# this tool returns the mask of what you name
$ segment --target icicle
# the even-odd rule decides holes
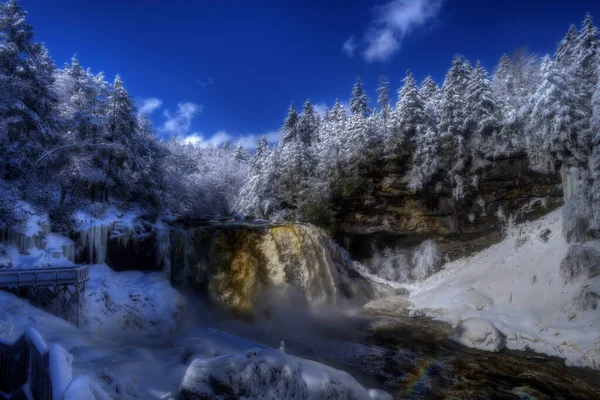
[[[580,170],[574,166],[570,168],[561,168],[561,175],[563,187],[563,195],[565,203],[574,195],[578,192],[578,188],[580,180]]]
[[[110,229],[110,225],[96,225],[82,231],[81,231],[80,235],[84,250],[87,249],[90,263],[97,264],[102,264],[105,262],[107,247],[108,237]]]

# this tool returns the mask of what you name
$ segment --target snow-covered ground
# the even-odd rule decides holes
[[[415,305],[410,315],[431,317],[449,322],[454,326],[470,318],[482,318],[491,322],[506,338],[506,346],[511,349],[522,350],[527,349],[563,358],[567,366],[583,366],[600,369],[600,309],[595,308],[600,290],[600,276],[594,273],[568,280],[560,273],[561,263],[566,256],[570,245],[565,241],[561,233],[561,213],[557,210],[538,220],[513,227],[509,231],[505,240],[468,258],[458,260],[446,265],[444,269],[421,284],[408,286],[410,291],[410,301]],[[596,242],[587,242],[585,248],[600,249],[600,244]]]
[[[19,337],[27,328],[34,327],[43,337],[49,347],[59,344],[72,355],[72,371],[75,378],[65,398],[83,400],[81,392],[90,398],[99,386],[112,398],[127,399],[162,399],[175,397],[185,377],[186,389],[197,388],[205,394],[213,390],[222,390],[223,386],[203,386],[207,378],[228,378],[234,393],[244,393],[259,398],[266,393],[275,393],[278,374],[281,385],[289,383],[287,375],[280,377],[282,369],[297,377],[295,389],[280,398],[309,399],[389,399],[388,394],[375,390],[367,390],[348,374],[315,362],[288,355],[283,352],[209,328],[191,328],[181,332],[173,333],[185,304],[184,298],[158,273],[145,273],[134,271],[117,273],[104,265],[92,265],[90,269],[90,281],[86,289],[86,305],[87,323],[80,329],[57,317],[37,308],[8,292],[0,291],[0,339],[10,342]],[[260,367],[258,371],[253,370],[252,366]]]
[[[140,334],[144,336],[163,336],[177,329],[177,320],[185,312],[186,300],[176,289],[175,290],[161,273],[145,273],[137,271],[116,272],[102,264],[89,266],[90,280],[86,285],[85,298],[85,330],[99,333],[106,337],[114,337],[124,334]]]

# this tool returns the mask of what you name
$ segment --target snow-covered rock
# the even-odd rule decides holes
[[[578,244],[574,244],[569,247],[567,255],[561,262],[559,271],[561,276],[567,284],[580,279],[589,279],[594,277],[600,275],[600,252],[593,248]]]
[[[277,350],[261,348],[255,348],[242,353],[210,358],[195,359],[188,367],[180,388],[180,393],[183,399],[188,400],[210,399],[214,398],[285,399],[301,400],[306,399],[355,400],[389,399],[388,394],[377,390],[366,390],[356,380],[346,373],[315,362],[294,357]]]
[[[470,318],[458,324],[451,334],[450,338],[455,341],[465,346],[482,350],[496,352],[502,349],[505,345],[505,340],[501,332],[490,322],[484,319],[478,318]]]

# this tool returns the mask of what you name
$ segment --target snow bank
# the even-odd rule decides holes
[[[470,318],[458,324],[451,334],[450,338],[455,341],[465,346],[482,350],[496,352],[502,349],[505,345],[505,341],[503,336],[494,325],[485,319],[477,318]]]
[[[50,364],[50,373],[53,397],[53,400],[63,400],[63,395],[73,378],[72,373],[72,356],[59,344],[54,344],[50,346],[49,360]]]
[[[97,382],[88,376],[80,375],[75,378],[70,384],[64,394],[63,400],[111,400],[111,397],[107,395],[105,391],[99,386]]]
[[[167,334],[177,328],[177,319],[185,309],[186,300],[170,283],[161,273],[145,273],[137,271],[116,272],[105,265],[94,265],[90,267],[90,280],[86,285],[85,306],[86,330],[101,333],[105,335],[119,335],[125,332],[155,336]]]
[[[593,256],[600,248],[600,242],[587,242],[583,248],[571,249],[561,232],[562,218],[558,209],[539,220],[514,227],[503,241],[473,256],[446,264],[445,268],[422,283],[411,287],[410,301],[415,305],[411,315],[423,315],[446,321],[455,326],[470,318],[484,318],[506,336],[506,347],[518,350],[530,349],[534,351],[564,358],[567,365],[600,368],[600,316],[596,301],[600,292],[600,277],[595,274]],[[566,279],[572,275],[574,279]]]
[[[374,390],[370,392],[364,389],[356,380],[346,373],[315,362],[297,358],[276,350],[261,348],[254,348],[243,353],[211,358],[197,359],[192,362],[186,372],[180,388],[180,393],[183,399],[192,400],[217,397],[221,395],[238,398],[247,398],[307,399],[330,399],[359,400],[384,399],[387,394]]]
[[[114,207],[109,207],[103,212],[101,217],[93,215],[92,213],[81,210],[77,211],[74,215],[74,218],[77,224],[78,229],[82,231],[88,229],[95,227],[110,225],[117,223],[122,226],[131,230],[135,229],[137,221],[142,211],[134,210],[125,212]]]

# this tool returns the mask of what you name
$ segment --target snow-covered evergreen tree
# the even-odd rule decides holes
[[[386,76],[380,76],[377,91],[379,93],[378,98],[378,103],[380,108],[381,128],[381,136],[386,137],[388,133],[388,126],[390,119],[391,111],[389,93],[389,82]]]
[[[577,39],[574,51],[574,67],[566,72],[573,77],[572,83],[577,85],[577,89],[574,93],[577,108],[583,110],[581,115],[576,114],[571,122],[578,133],[579,146],[581,150],[590,149],[592,144],[592,138],[594,133],[590,131],[589,121],[592,116],[592,97],[598,78],[596,72],[598,68],[600,55],[600,43],[599,32],[593,22],[591,15],[587,14],[584,20],[581,32]]]
[[[302,114],[299,118],[299,127],[298,125],[299,134],[303,143],[307,146],[311,146],[317,138],[318,121],[317,117],[318,117],[310,101],[311,100],[307,100],[304,105]]]
[[[439,146],[443,169],[446,169],[452,184],[455,197],[459,198],[464,195],[465,185],[465,171],[467,167],[469,152],[465,147],[467,142],[465,140],[464,121],[466,117],[465,97],[471,74],[471,68],[466,60],[462,56],[456,55],[451,67],[447,74],[443,85],[440,106],[438,128],[440,140]]]
[[[246,160],[247,158],[246,152],[241,143],[238,143],[234,151],[234,155],[233,156],[235,161],[242,162]]]
[[[441,166],[439,152],[439,140],[434,127],[430,125],[426,125],[425,130],[416,137],[416,145],[412,157],[412,164],[407,176],[408,188],[413,191],[420,190],[430,184],[432,179],[439,171]]]
[[[272,171],[272,153],[269,148],[267,140],[264,136],[258,142],[256,152],[252,158],[248,178],[244,184],[236,201],[235,210],[247,214],[259,217],[263,217],[268,216],[274,206],[275,195],[274,178],[274,171]]]
[[[281,141],[283,143],[294,140],[299,136],[299,124],[298,126],[299,117],[293,102],[292,102],[289,107],[287,116],[286,116],[282,130],[282,136]]]
[[[469,139],[468,146],[480,164],[487,154],[492,154],[497,146],[501,145],[496,135],[499,128],[499,109],[498,102],[492,89],[492,85],[487,76],[487,72],[478,61],[475,68],[472,73],[467,88],[466,95],[464,132]]]
[[[565,71],[569,71],[573,68],[577,54],[578,50],[577,45],[579,34],[577,28],[573,25],[571,25],[564,38],[559,42],[557,50],[555,54],[555,59],[559,66]]]
[[[440,89],[436,83],[431,76],[427,76],[422,82],[419,91],[424,102],[425,106],[425,112],[427,120],[427,124],[433,127],[437,127],[438,121],[439,102],[441,93]]]
[[[597,83],[592,98],[592,113],[590,121],[590,130],[593,134],[591,142],[592,147],[591,152],[589,165],[592,185],[591,191],[591,199],[594,218],[592,225],[593,229],[600,232],[600,64],[597,70]]]
[[[392,113],[390,134],[387,139],[386,146],[386,152],[397,156],[410,155],[415,147],[415,138],[423,134],[426,122],[425,105],[415,80],[411,72],[407,71],[406,76],[403,81],[403,85],[399,92],[399,98],[395,108]]]
[[[51,91],[55,66],[46,49],[42,44],[33,42],[34,30],[26,21],[26,14],[15,0],[0,3],[0,172],[0,176],[9,179],[20,177],[32,169],[32,165],[43,152],[46,145],[51,145],[56,139],[56,120],[53,112],[56,105],[56,99]]]
[[[276,161],[279,167],[278,174],[279,194],[283,201],[289,204],[295,204],[297,200],[297,196],[314,167],[308,143],[308,138],[302,133],[302,120],[296,111],[293,102],[290,107],[282,129],[283,133],[281,142],[279,144],[276,155]],[[308,102],[310,111],[312,107]]]
[[[368,116],[370,112],[368,105],[369,100],[366,93],[362,87],[362,83],[359,77],[357,77],[355,84],[354,84],[350,101],[350,110],[353,115],[361,115],[364,117]]]
[[[598,79],[596,72],[599,64],[600,44],[599,32],[597,28],[594,24],[591,15],[587,14],[584,20],[581,31],[576,41],[576,46],[574,50],[575,66],[575,73],[582,92],[582,96],[590,99]]]
[[[136,127],[137,120],[135,104],[124,87],[121,78],[117,75],[110,89],[107,102],[106,129],[102,147],[104,151],[102,156],[106,178],[99,189],[101,193],[94,193],[95,198],[99,195],[101,199],[108,200],[109,196],[113,190],[122,191],[123,196],[135,182],[138,177],[138,161],[140,143],[137,136]]]
[[[558,64],[547,55],[543,60],[541,71],[541,83],[531,100],[532,111],[528,127],[530,133],[529,140],[529,154],[534,168],[544,171],[554,171],[557,161],[562,163],[564,168],[579,164],[585,160],[585,149],[581,149],[578,142],[578,130],[573,126],[572,122],[580,118],[585,111],[580,108],[575,94],[576,86],[569,75],[562,71]]]

